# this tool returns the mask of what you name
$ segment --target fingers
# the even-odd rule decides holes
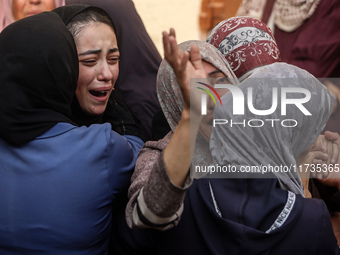
[[[192,45],[190,51],[190,60],[192,64],[196,70],[201,70],[203,69],[202,58],[201,56],[199,47],[196,45]]]
[[[335,164],[339,162],[339,160],[340,154],[339,156],[340,151],[339,146],[337,144],[333,143],[332,144],[332,155],[330,159],[330,163],[333,164]]]
[[[171,51],[169,37],[168,33],[164,31],[162,34],[163,36],[163,45],[164,55],[166,59],[170,56]]]
[[[312,163],[316,164],[320,164],[325,162],[328,158],[328,154],[321,151],[313,151],[313,153],[315,156],[314,161]]]
[[[163,42],[164,56],[167,61],[171,64],[176,59],[176,55],[180,50],[177,45],[175,30],[172,28],[171,28],[169,33],[168,33],[165,31],[164,30],[162,34],[163,36]]]
[[[328,164],[333,164],[340,163],[340,138],[338,134],[333,132],[326,131],[324,135],[320,135],[316,140],[311,147],[311,151],[315,152],[316,154],[315,161],[312,163],[316,164],[319,164],[324,163],[330,165]],[[326,155],[328,155],[327,157],[326,159]]]
[[[325,153],[327,153],[327,148],[326,143],[327,145],[327,141],[324,136],[325,135],[319,135],[313,144],[311,145],[310,150],[311,151],[321,151]]]
[[[164,56],[174,70],[174,71],[177,75],[181,75],[180,73],[184,71],[186,67],[189,58],[189,54],[184,52],[179,48],[177,44],[175,31],[172,27],[169,32],[169,35],[168,33],[164,31],[163,34],[163,40]]]
[[[174,36],[172,37],[176,38],[176,34],[174,29],[172,28],[170,28],[170,36]]]
[[[316,155],[316,154],[315,152],[312,152],[308,153],[305,159],[304,163],[309,165],[312,164],[315,159]]]
[[[325,131],[324,135],[327,140],[331,142],[333,142],[338,145],[340,146],[340,138],[339,134],[335,132]]]
[[[324,135],[327,140],[331,145],[328,145],[328,150],[331,150],[332,153],[329,153],[331,156],[327,163],[336,164],[336,163],[340,163],[340,137],[338,133],[334,132],[326,131],[324,134]]]

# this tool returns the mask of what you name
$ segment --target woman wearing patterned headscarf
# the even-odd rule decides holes
[[[335,95],[337,99],[333,108],[333,112],[324,130],[327,130],[340,133],[340,57],[340,26],[338,25],[340,21],[340,2],[337,0],[318,0],[298,1],[276,0],[243,0],[236,15],[239,16],[249,16],[258,19],[269,25],[272,30],[281,53],[282,61],[295,65],[306,70],[318,78],[322,79],[323,84]]]
[[[252,79],[255,71],[258,75],[256,77],[262,74],[265,78],[269,69],[274,70],[271,82],[269,82],[262,93],[269,93],[264,90],[268,90],[284,82],[283,78],[291,78],[291,73],[302,72],[299,68],[283,63],[279,63],[280,59],[280,53],[271,31],[267,25],[257,19],[246,17],[234,17],[221,22],[213,29],[207,40],[207,41],[213,45],[223,54],[238,78],[242,81],[249,83],[248,79]],[[280,173],[278,175],[282,188],[290,190],[297,194],[304,194],[301,179],[298,173],[288,173],[292,175],[285,181],[279,177]],[[263,88],[263,81],[254,78],[251,82]],[[305,72],[304,77],[314,77]],[[291,163],[295,162],[294,156]],[[316,138],[310,140],[313,142]],[[286,176],[286,174],[281,175]]]
[[[181,124],[180,116],[182,100],[176,101],[176,96],[180,95],[177,83],[168,63],[163,60],[158,77],[158,88],[161,105],[170,125],[176,131],[158,142],[147,143],[141,153],[136,166],[137,168],[129,191],[130,201],[127,208],[127,220],[130,227],[146,227],[167,230],[163,233],[123,229],[119,242],[124,248],[129,247],[130,254],[151,245],[157,254],[286,254],[293,249],[295,254],[339,254],[339,249],[335,239],[327,209],[321,201],[304,198],[280,187],[280,182],[285,180],[269,173],[265,178],[202,178],[191,182],[190,178],[184,179],[181,185],[175,185],[166,162],[166,146],[170,145],[169,139],[174,137]],[[287,159],[293,162],[295,157],[308,148],[309,144],[301,142],[304,138],[302,130],[298,130],[299,136],[292,140],[288,131],[281,137],[270,138],[278,132],[270,130],[258,137],[248,137],[249,144],[253,140],[254,145],[249,148],[243,137],[237,130],[229,135],[228,145],[223,143],[224,135],[221,139],[222,147],[215,141],[219,139],[213,127],[212,156],[213,162],[223,164],[225,159],[234,164],[240,156],[226,152],[229,145],[235,147],[246,160],[256,160],[262,148],[267,146],[266,142],[273,141],[273,152],[263,151],[269,161],[275,154],[274,162],[278,159]],[[317,124],[313,118],[304,119],[301,115],[295,116],[312,139],[321,130],[324,123]],[[325,103],[324,120],[330,113],[332,98],[327,90],[321,88],[320,93],[313,95],[313,101]],[[209,150],[204,149],[204,141],[196,140],[201,150],[195,149],[192,162],[202,164],[209,159]],[[223,64],[218,54],[204,44],[200,43],[203,60],[215,62],[217,58]],[[222,97],[222,105],[217,106],[221,114],[214,116],[222,119],[227,117],[222,110],[231,109],[230,102],[231,91]],[[291,143],[293,144],[282,153],[275,145]],[[267,96],[258,102],[265,103],[264,108],[270,103]],[[299,69],[295,74],[308,77],[307,73]],[[261,86],[253,95],[260,96],[263,91]],[[289,68],[282,66],[288,74],[292,72]],[[314,79],[311,86],[316,87],[318,81]],[[318,110],[313,107],[312,115]],[[242,152],[249,151],[248,155]]]
[[[236,76],[242,81],[249,76],[254,69],[263,66],[272,64],[280,61],[280,53],[270,28],[262,22],[256,19],[247,17],[235,17],[223,21],[216,25],[207,39],[208,42],[216,47],[225,57]]]
[[[301,71],[296,66],[280,62],[280,52],[273,35],[269,27],[261,21],[250,17],[236,17],[218,23],[209,36],[207,41],[219,49],[225,57],[238,77],[242,81],[249,77],[252,78],[254,72],[265,75],[269,67],[275,70],[276,77],[282,79],[290,77],[290,73],[282,71],[289,68],[292,73]],[[339,193],[335,187],[327,186],[327,178],[322,182],[326,185],[321,185],[317,180],[313,179],[310,183],[310,189],[314,197],[321,197],[325,200],[328,207],[331,211],[339,210],[339,207],[336,196]],[[307,14],[303,9],[314,12],[316,6],[310,0],[308,4],[301,5],[301,10],[296,9],[295,12],[301,11],[301,17],[294,19],[290,19],[289,15],[285,17],[281,17],[284,24],[290,24],[292,28],[301,25]],[[332,115],[323,129],[328,130],[329,121],[333,121]],[[261,8],[261,4],[256,7],[253,6],[249,9],[256,8]],[[323,163],[331,161],[329,156],[327,161],[320,161]],[[307,73],[310,78],[314,75]],[[297,192],[296,187],[291,190]],[[279,3],[283,4],[281,0],[276,2]],[[322,122],[321,115],[319,121]],[[331,133],[329,131],[325,137]],[[332,132],[337,130],[330,129]],[[323,86],[320,82],[319,86]],[[305,15],[302,15],[304,11]],[[287,60],[285,57],[283,60]]]
[[[15,21],[20,19],[26,17],[45,11],[49,11],[65,4],[65,0],[43,0],[39,1],[23,0],[0,0],[0,4],[1,8],[0,11],[0,32],[8,25]]]

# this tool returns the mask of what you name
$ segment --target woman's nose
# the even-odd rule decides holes
[[[108,81],[112,80],[113,76],[113,74],[109,64],[106,62],[104,62],[102,66],[101,65],[101,69],[100,72],[98,76],[98,80],[101,80]]]

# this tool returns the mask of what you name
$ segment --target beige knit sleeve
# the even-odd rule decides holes
[[[181,214],[183,210],[183,202],[187,188],[192,184],[192,179],[188,176],[184,187],[178,187],[173,184],[167,175],[165,165],[163,159],[163,151],[174,133],[170,132],[167,136],[156,142],[147,142],[141,150],[136,164],[135,171],[132,177],[132,182],[128,192],[129,200],[126,210],[126,219],[129,227],[153,228],[161,230],[165,230],[170,228],[178,223]]]

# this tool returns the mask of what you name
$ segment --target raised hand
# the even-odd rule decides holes
[[[199,47],[197,45],[193,45],[190,50],[190,52],[184,52],[178,47],[176,39],[175,30],[171,28],[169,34],[167,32],[163,32],[163,39],[164,55],[166,59],[173,69],[175,74],[183,96],[184,102],[184,109],[189,111],[190,107],[190,78],[207,78],[202,64],[202,59],[200,53]],[[199,113],[200,111],[200,96],[193,94],[195,92],[200,95],[199,90],[194,90],[191,95],[194,95],[195,98],[191,98],[192,107],[192,111]],[[197,111],[195,109],[197,108]]]
[[[164,56],[173,69],[178,83],[180,87],[184,101],[184,108],[179,122],[168,144],[164,149],[163,156],[167,174],[172,183],[177,186],[182,187],[189,173],[190,164],[195,146],[196,136],[198,132],[199,125],[202,117],[200,113],[200,95],[196,95],[199,90],[192,90],[193,93],[190,93],[190,78],[207,78],[204,70],[200,53],[199,47],[195,45],[191,47],[190,52],[183,52],[178,46],[174,29],[170,29],[169,35],[167,32],[163,32],[163,38]],[[193,120],[196,122],[195,125],[191,125]],[[177,100],[181,100],[179,97]]]

